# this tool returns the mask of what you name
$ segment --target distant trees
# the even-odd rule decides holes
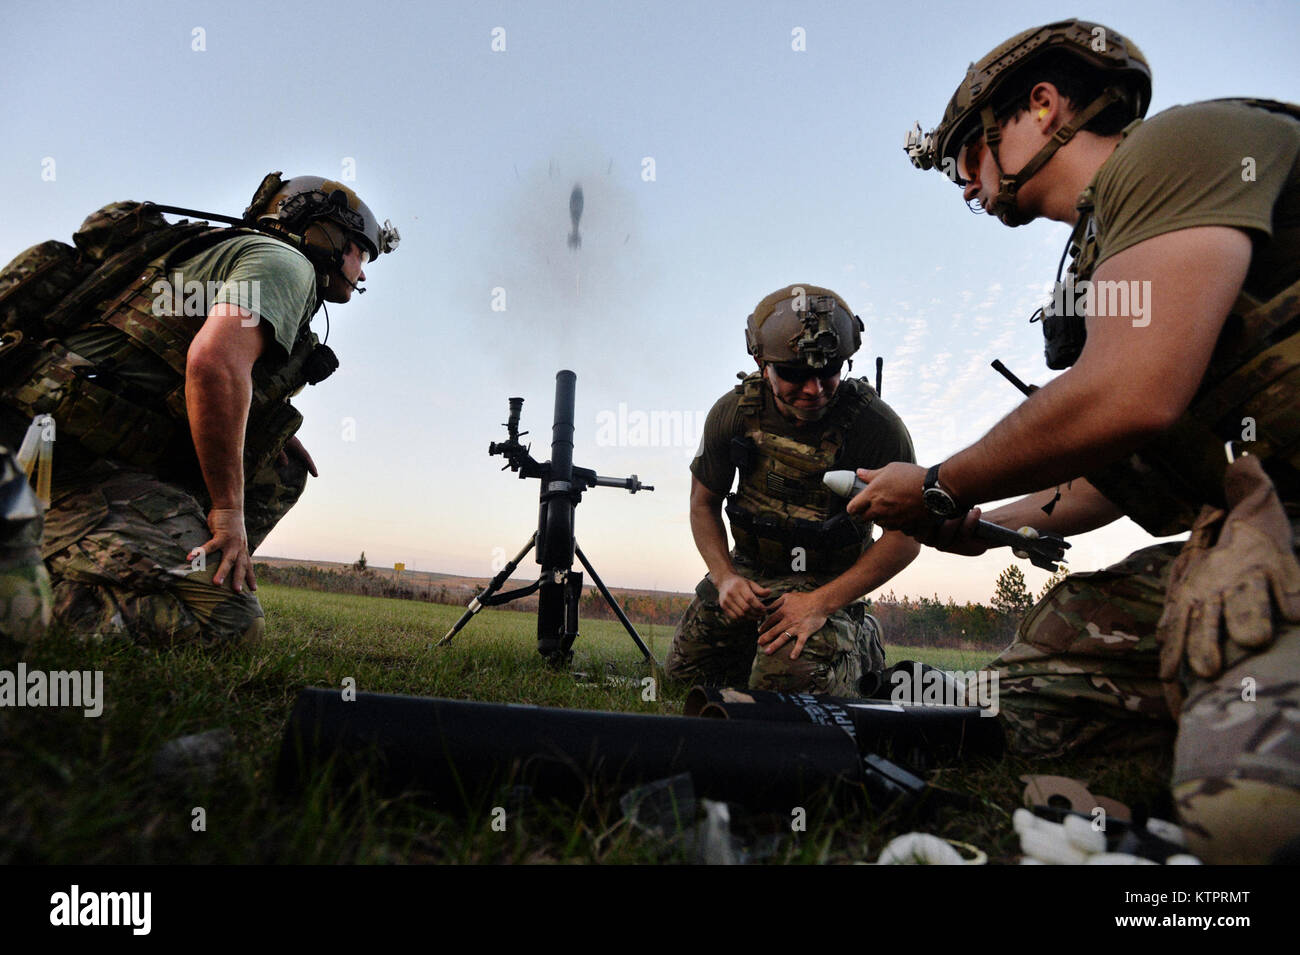
[[[997,612],[1017,617],[1023,616],[1034,603],[1027,589],[1023,573],[1016,565],[1009,565],[998,577],[995,586],[995,591],[991,601],[992,607]]]
[[[1057,571],[1045,582],[1038,595],[1038,600],[1042,600],[1055,585],[1065,579],[1069,572],[1064,568]]]
[[[358,560],[353,563],[352,568],[360,573],[365,573],[367,569],[367,560],[363,550]]]
[[[868,611],[880,621],[885,642],[904,646],[958,648],[964,646],[1000,648],[1009,643],[1017,622],[985,605],[973,603],[958,604],[952,600],[943,601],[937,596],[916,598],[898,597],[891,591],[868,602]]]

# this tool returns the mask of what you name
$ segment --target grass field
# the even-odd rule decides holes
[[[307,686],[342,688],[349,677],[361,691],[661,714],[680,713],[684,691],[657,682],[655,700],[644,700],[639,679],[608,680],[606,674],[641,677],[651,673],[617,623],[584,620],[573,668],[595,675],[588,681],[546,668],[536,653],[533,616],[507,611],[483,611],[446,649],[431,649],[460,613],[448,606],[263,586],[259,591],[267,614],[267,638],[257,649],[159,651],[131,646],[82,643],[57,634],[21,654],[28,670],[103,670],[105,703],[102,716],[87,719],[79,709],[0,708],[0,862],[120,863],[635,862],[692,861],[686,842],[649,837],[624,822],[614,794],[595,794],[578,806],[535,805],[500,833],[485,820],[444,815],[408,796],[380,799],[361,778],[346,792],[321,782],[299,800],[277,797],[272,784],[281,734],[298,690]],[[921,816],[857,799],[808,806],[806,831],[790,832],[790,817],[737,814],[735,832],[766,847],[765,861],[835,863],[875,859],[886,840],[916,828],[976,844],[994,861],[1013,861],[1017,847],[1009,816],[1020,800],[1024,772],[1052,772],[1086,778],[1095,793],[1146,804],[1163,816],[1168,766],[1149,760],[1034,764],[1006,758],[931,771],[929,780],[977,799],[980,809],[938,808]],[[221,728],[230,730],[235,742],[212,775],[159,776],[154,755],[168,739]],[[990,655],[983,651],[926,651],[890,647],[890,662],[909,657],[952,669],[977,669]],[[660,626],[640,630],[658,658],[666,655],[672,628]],[[0,668],[13,669],[18,658],[11,653]]]

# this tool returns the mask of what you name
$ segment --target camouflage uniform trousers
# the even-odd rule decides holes
[[[147,645],[231,643],[259,638],[263,628],[263,611],[254,593],[234,593],[228,580],[221,587],[211,583],[221,561],[220,552],[208,554],[200,568],[190,562],[189,553],[212,538],[206,520],[209,503],[207,496],[108,460],[100,460],[63,487],[56,484],[51,507],[46,516],[44,555],[53,579],[54,619],[81,637],[130,640]],[[268,464],[245,482],[245,522],[251,554],[302,494],[307,478],[306,466],[291,454],[287,465]]]
[[[51,593],[48,573],[42,561],[39,548],[42,530],[42,510],[24,475],[7,447],[0,445],[0,645],[7,639],[22,645],[40,636],[49,622],[51,611]]]
[[[1155,636],[1172,565],[1182,546],[1178,542],[1145,547],[1105,570],[1071,575],[1050,590],[1024,619],[1011,646],[989,665],[999,670],[1000,710],[1012,749],[1030,756],[1120,753],[1173,748],[1172,786],[1181,822],[1206,861],[1264,861],[1277,845],[1300,832],[1300,624],[1278,625],[1273,644],[1255,653],[1224,640],[1224,671],[1213,681],[1191,676],[1179,719],[1172,717],[1159,678],[1159,648]],[[1262,814],[1253,832],[1236,833],[1226,848],[1211,830],[1229,816],[1249,826],[1252,809]],[[1293,529],[1300,541],[1300,520],[1293,519]]]
[[[669,679],[698,684],[790,692],[809,692],[846,696],[860,696],[859,681],[866,672],[884,670],[885,658],[880,625],[861,603],[854,603],[831,614],[824,625],[809,638],[797,660],[788,659],[794,642],[788,642],[770,656],[756,647],[760,626],[752,620],[729,621],[720,607],[718,590],[707,575],[696,588],[696,595],[678,625],[664,669]],[[767,576],[739,567],[741,575],[773,591],[772,600],[785,593],[813,591],[824,582],[804,575]]]

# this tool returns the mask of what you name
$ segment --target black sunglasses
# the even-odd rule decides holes
[[[822,381],[826,381],[841,374],[843,363],[843,359],[832,362],[819,370],[802,364],[772,364],[773,369],[782,380],[790,384],[800,385],[815,377]]]

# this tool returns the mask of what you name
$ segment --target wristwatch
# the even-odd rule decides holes
[[[936,464],[927,471],[923,487],[923,502],[929,512],[936,516],[945,520],[955,518],[963,512],[951,494],[939,484],[938,474],[940,465]]]

